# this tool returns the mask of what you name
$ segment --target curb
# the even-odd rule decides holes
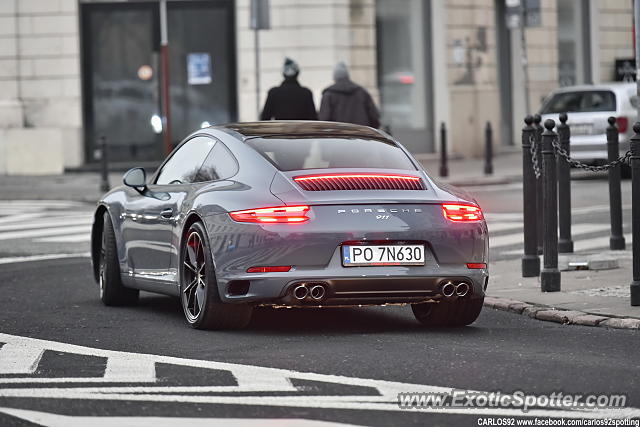
[[[538,320],[547,321],[568,325],[575,325],[605,327],[609,328],[622,329],[640,330],[640,319],[630,318],[623,318],[595,315],[579,311],[559,309],[549,306],[528,303],[511,299],[491,297],[486,296],[484,302],[484,306],[498,310],[505,311],[527,316]]]

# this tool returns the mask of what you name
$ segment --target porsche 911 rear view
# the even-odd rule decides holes
[[[107,194],[99,204],[93,231],[93,255],[95,275],[103,290],[102,299],[107,305],[133,303],[140,289],[180,296],[188,325],[198,328],[235,328],[247,326],[255,306],[318,308],[396,304],[410,305],[418,322],[433,326],[468,325],[480,314],[488,278],[488,241],[486,224],[480,207],[470,195],[457,189],[440,187],[397,141],[377,130],[361,126],[326,122],[270,122],[228,124],[200,130],[183,141],[148,180],[133,182],[140,174],[140,168],[125,174],[125,185]]]

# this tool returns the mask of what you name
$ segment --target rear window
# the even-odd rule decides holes
[[[562,92],[556,94],[542,107],[541,114],[578,112],[595,112],[616,111],[616,97],[614,93],[610,91],[577,91],[575,92]]]
[[[406,154],[395,144],[378,140],[353,138],[253,138],[245,141],[281,171],[286,171],[325,168],[378,168],[412,170],[416,170],[414,166]]]

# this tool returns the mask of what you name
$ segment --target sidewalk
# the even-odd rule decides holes
[[[474,158],[449,160],[448,165],[448,177],[444,178],[439,176],[440,164],[439,155],[434,154],[426,155],[417,155],[416,157],[424,166],[430,176],[437,181],[463,187],[482,185],[503,184],[514,182],[522,180],[522,156],[520,148],[514,148],[513,151],[506,151],[494,156],[493,163],[493,175],[484,175],[484,158]]]
[[[101,197],[99,172],[68,172],[63,175],[47,176],[8,176],[0,175],[0,200],[19,199],[50,199],[95,202]],[[468,186],[507,183],[521,180],[521,157],[519,152],[511,152],[497,155],[494,162],[494,174],[490,176],[483,175],[483,159],[461,159],[449,161],[449,177],[443,178],[438,177],[439,167],[439,159],[433,155],[425,156],[421,161],[432,178],[440,182],[463,186]],[[114,172],[109,175],[111,188],[121,185],[123,172]],[[148,168],[147,173],[154,172]]]
[[[15,199],[26,200],[60,200],[77,201],[93,203],[97,202],[103,193],[100,189],[100,177],[99,173],[83,172],[74,172],[62,175],[28,176],[8,176],[0,175],[0,200],[11,200]],[[112,189],[122,184],[122,173],[109,173],[109,181]]]
[[[582,270],[561,272],[561,292],[541,292],[539,278],[521,278],[521,259],[494,262],[490,264],[490,278],[485,305],[494,308],[526,315],[534,318],[562,323],[573,323],[594,326],[623,327],[633,329],[640,329],[640,307],[630,307],[629,286],[632,280],[631,270],[632,262],[631,250],[624,251],[608,251],[597,254],[598,258],[616,259],[620,267],[608,270]],[[585,259],[585,255],[571,254],[571,260]],[[560,255],[560,264],[567,255]]]

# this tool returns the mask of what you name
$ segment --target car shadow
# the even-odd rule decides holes
[[[463,327],[425,327],[416,321],[409,306],[367,307],[282,308],[256,307],[249,325],[243,330],[225,331],[241,334],[250,334],[254,333],[274,335],[310,335],[333,334],[398,333],[475,335],[482,334],[486,329],[474,325]],[[134,309],[153,315],[160,315],[165,321],[169,319],[187,328],[178,298],[149,294],[141,294],[140,303]]]

